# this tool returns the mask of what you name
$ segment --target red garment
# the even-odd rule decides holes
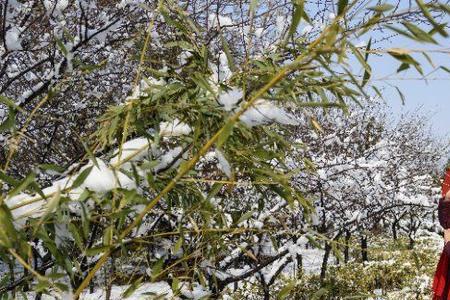
[[[444,198],[446,194],[450,189],[450,169],[447,169],[445,173],[444,178],[442,185],[442,197]]]
[[[444,199],[446,198],[442,198],[439,200],[438,207],[438,219],[441,226],[445,229],[449,229],[450,227],[450,201],[446,200]]]
[[[444,246],[436,269],[432,287],[433,291],[433,300],[450,300],[450,257]],[[445,173],[444,179],[442,185],[442,197],[439,202],[438,209],[438,217],[440,225],[445,229],[450,228],[450,202],[444,201],[445,196],[450,189],[450,169],[447,169]]]
[[[443,250],[441,254],[440,259],[437,266],[434,278],[432,287],[433,291],[433,300],[450,300],[450,270],[449,266],[450,262],[450,258],[448,254]]]

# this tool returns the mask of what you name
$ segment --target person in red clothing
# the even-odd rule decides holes
[[[450,167],[447,167],[442,185],[442,191],[438,206],[438,217],[440,224],[444,229],[444,247],[439,260],[436,270],[433,282],[433,300],[450,300]]]

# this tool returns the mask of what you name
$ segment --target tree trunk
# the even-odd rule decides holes
[[[325,244],[325,251],[322,263],[320,276],[320,280],[322,283],[325,278],[328,265],[329,253],[330,255],[331,247],[330,245],[327,241]]]
[[[302,255],[298,254],[296,255],[297,265],[297,274],[295,275],[299,276],[302,272],[303,266]]]
[[[392,229],[393,239],[396,240],[398,239],[397,230],[397,220],[394,220],[393,224],[392,222]]]
[[[368,257],[367,246],[368,248],[367,241],[367,237],[365,236],[361,236],[361,250],[362,260],[363,262],[368,261]]]
[[[345,239],[344,256],[344,262],[347,263],[348,263],[349,259],[349,244],[351,236],[351,234],[349,230],[346,231]]]
[[[409,238],[409,244],[408,248],[411,250],[414,249],[415,243],[412,233],[411,235],[410,233]]]

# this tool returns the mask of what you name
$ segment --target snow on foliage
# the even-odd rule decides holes
[[[263,287],[265,295],[282,275],[309,271],[322,274],[333,260],[334,243],[357,235],[363,242],[368,232],[380,229],[408,235],[412,242],[420,228],[434,226],[431,206],[437,193],[434,173],[441,146],[426,133],[422,120],[403,120],[393,129],[390,121],[362,92],[354,77],[333,71],[347,49],[328,47],[340,39],[347,46],[358,31],[348,30],[346,22],[334,22],[339,16],[327,14],[310,22],[304,17],[298,27],[290,28],[291,12],[300,12],[290,4],[256,3],[255,12],[245,5],[234,11],[227,1],[224,6],[194,3],[186,8],[148,1],[41,1],[6,1],[4,39],[0,49],[3,61],[0,73],[1,91],[1,157],[8,161],[1,175],[2,185],[0,245],[9,246],[0,257],[0,270],[9,269],[12,285],[0,286],[0,294],[23,284],[49,294],[98,298],[108,294],[118,299],[128,292],[138,298],[149,292],[195,299],[220,297],[244,282]],[[310,38],[324,34],[324,39],[313,52],[307,47]],[[331,24],[339,30],[330,33],[325,27]],[[364,108],[351,104],[354,99],[364,104]],[[94,293],[85,291],[89,280]],[[24,268],[36,269],[32,277]],[[324,249],[311,249],[319,243]],[[320,268],[314,259],[322,260]]]

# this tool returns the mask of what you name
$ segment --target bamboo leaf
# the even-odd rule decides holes
[[[316,292],[314,293],[311,299],[311,300],[322,299],[323,299],[326,294],[328,293],[328,289],[324,287],[325,288],[321,288]]]
[[[216,144],[218,148],[221,148],[225,143],[231,134],[232,134],[234,126],[234,122],[229,121],[225,126],[223,131],[220,135],[218,139]]]
[[[386,12],[392,10],[395,6],[392,5],[387,3],[383,3],[385,4],[382,4],[367,8],[370,10],[373,11],[380,13]]]
[[[437,44],[436,40],[434,40],[430,34],[424,31],[415,25],[411,23],[407,22],[404,22],[403,24],[408,30],[410,32],[415,36],[418,41],[426,42],[430,43]]]
[[[32,172],[16,186],[8,193],[8,196],[9,198],[14,196],[18,194],[27,188],[30,184],[34,182],[36,175]]]
[[[83,241],[78,229],[73,223],[69,223],[68,225],[68,229],[71,234],[73,239],[74,239],[75,243],[79,249],[80,251],[84,251]]]
[[[20,184],[20,181],[19,181],[12,177],[7,175],[1,171],[0,172],[0,180],[12,186],[16,186]]]
[[[225,38],[224,38],[222,33],[220,33],[220,37],[222,44],[227,60],[228,65],[231,71],[234,72],[238,69],[237,68],[235,64],[233,56],[231,54],[230,50],[229,45]]]
[[[338,5],[338,11],[337,9],[338,15],[341,15],[346,12],[345,11],[348,5],[348,0],[339,0]]]
[[[322,133],[324,132],[323,128],[321,126],[317,121],[315,118],[310,118],[310,121],[313,127],[313,128]]]
[[[285,299],[289,297],[291,292],[295,287],[295,283],[296,282],[292,281],[290,282],[282,288],[278,294],[277,300],[278,299]]]
[[[122,297],[123,298],[125,299],[129,297],[138,289],[141,284],[144,277],[140,277],[136,280],[123,292]]]
[[[110,248],[110,246],[100,246],[91,248],[85,250],[85,255],[88,256],[93,256],[101,254],[109,250]]]
[[[8,249],[14,247],[18,234],[13,224],[13,217],[8,207],[4,203],[0,205],[0,246]]]
[[[15,109],[11,108],[9,108],[8,111],[8,115],[5,121],[0,124],[0,132],[11,131],[15,126],[15,121],[16,113]]]
[[[288,38],[292,36],[296,31],[299,24],[303,15],[305,14],[304,11],[304,0],[299,0],[301,1],[294,1],[294,8],[292,16],[292,20],[288,35]]]
[[[432,16],[425,4],[422,0],[416,0],[416,2],[425,17],[433,26],[443,37],[448,37],[448,35],[446,31],[440,25],[442,24],[437,23],[435,20]]]
[[[86,179],[89,175],[93,168],[93,166],[90,166],[82,171],[77,177],[74,181],[71,188],[74,189],[80,186]]]
[[[350,47],[355,56],[364,69],[365,70],[362,83],[361,85],[364,86],[368,81],[370,77],[372,72],[371,67],[367,64],[367,60],[368,56],[367,55],[368,51],[367,49],[371,49],[370,48],[370,45],[368,45],[369,48],[366,48],[366,53],[366,57],[363,57],[363,56],[357,48],[350,44],[349,45]]]
[[[403,106],[405,103],[405,97],[404,95],[398,87],[395,87],[400,97],[402,104]]]
[[[240,216],[240,217],[236,223],[236,225],[237,225],[251,218],[254,213],[254,211],[249,211],[247,212]]]

